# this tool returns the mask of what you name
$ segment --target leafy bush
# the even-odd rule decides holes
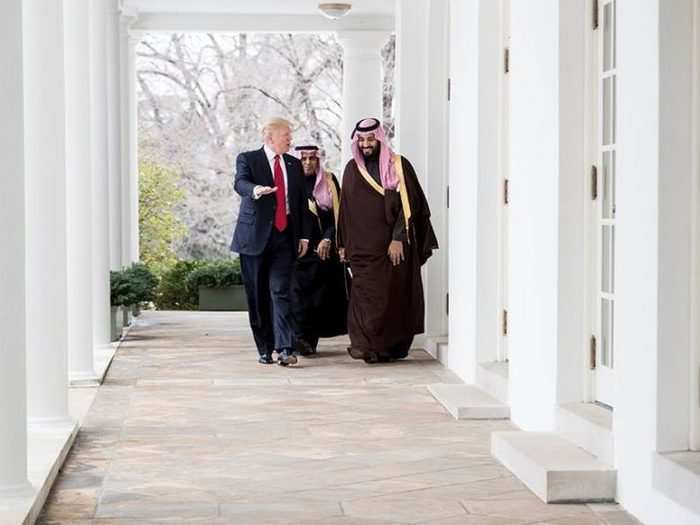
[[[155,291],[158,285],[158,279],[152,271],[143,263],[133,263],[131,267],[125,270],[127,276],[131,283],[138,303],[151,302],[155,300]]]
[[[119,271],[110,271],[110,286],[111,290],[110,297],[110,302],[112,306],[126,306],[134,304],[137,302],[137,291],[135,290],[134,283],[125,270]]]
[[[240,259],[235,259],[231,260],[223,260],[208,262],[191,272],[186,278],[187,287],[195,291],[201,286],[215,288],[224,288],[242,284],[242,279],[240,263]]]
[[[177,259],[174,248],[175,244],[183,238],[187,231],[185,224],[177,215],[175,210],[179,204],[183,202],[185,195],[184,191],[180,188],[180,179],[177,173],[150,161],[141,161],[139,168],[139,226],[141,259],[155,274],[159,276],[176,263]]]
[[[150,302],[155,299],[155,291],[158,284],[158,279],[143,263],[134,263],[132,266],[123,270],[110,272],[110,301],[112,306],[129,306],[139,303]]]
[[[198,310],[198,293],[197,289],[192,289],[188,287],[186,281],[189,274],[206,263],[199,261],[179,261],[163,273],[158,287],[156,291],[154,303],[159,310]]]

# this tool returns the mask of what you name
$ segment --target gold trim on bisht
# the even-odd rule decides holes
[[[410,244],[409,225],[410,225],[411,213],[410,203],[408,197],[408,193],[406,189],[405,177],[402,164],[402,159],[401,155],[396,154],[393,159],[395,169],[399,182],[397,189],[400,195],[403,213],[404,211],[405,225],[408,241]],[[364,167],[357,165],[358,169],[363,177],[373,189],[383,196],[385,193],[384,188],[375,181]]]
[[[339,218],[339,214],[340,200],[336,186],[333,181],[333,173],[329,172],[326,172],[327,182],[331,193],[333,210],[336,229],[337,230]]]

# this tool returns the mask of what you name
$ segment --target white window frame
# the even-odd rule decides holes
[[[584,358],[581,364],[585,376],[583,398],[583,402],[593,402],[595,397],[595,371],[591,369],[591,351],[590,338],[594,335],[596,326],[596,316],[595,285],[597,278],[596,226],[594,222],[597,210],[596,204],[591,198],[591,168],[598,165],[598,85],[599,39],[598,32],[592,28],[591,20],[587,18],[581,22],[586,24],[585,39],[586,58],[585,87],[586,92],[584,118],[585,140],[584,146],[586,163],[581,169],[585,187],[584,226],[585,260],[584,288],[586,292],[584,310],[584,346],[585,350],[582,354]],[[586,0],[586,13],[592,13],[594,6],[594,0]]]

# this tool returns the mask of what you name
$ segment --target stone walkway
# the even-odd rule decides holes
[[[455,422],[431,397],[424,385],[435,382],[457,382],[456,378],[423,352],[416,352],[405,362],[367,366],[346,356],[344,340],[323,341],[318,358],[301,360],[296,368],[257,365],[244,314],[146,312],[120,349],[88,415],[75,446],[39,520],[45,524],[142,524],[166,522],[215,524],[382,525],[416,523],[439,525],[520,525],[531,524],[572,525],[622,524],[635,523],[615,506],[544,505],[489,455],[489,432],[509,428],[509,422]]]

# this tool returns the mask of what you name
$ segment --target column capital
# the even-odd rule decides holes
[[[119,16],[119,25],[121,34],[127,36],[131,40],[131,34],[135,32],[133,29],[138,20],[138,14],[136,11],[130,12],[126,12],[122,10]]]
[[[337,32],[337,37],[345,52],[346,53],[360,54],[369,53],[379,53],[388,40],[391,33],[387,31],[353,31],[347,30]]]

